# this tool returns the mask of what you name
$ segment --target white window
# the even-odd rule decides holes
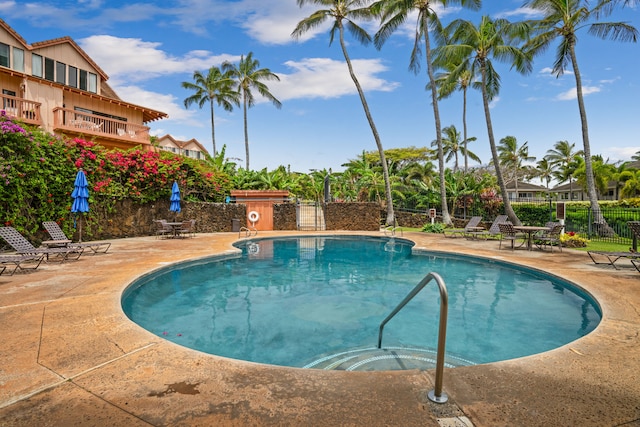
[[[13,47],[13,69],[20,72],[24,72],[24,50],[17,48]]]
[[[42,56],[36,54],[32,54],[32,75],[38,77],[43,77],[43,60]]]
[[[88,73],[88,86],[87,90],[93,93],[97,93],[97,75],[92,73]]]

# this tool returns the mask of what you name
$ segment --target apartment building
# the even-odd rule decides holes
[[[187,157],[201,160],[205,159],[206,155],[209,154],[205,147],[200,144],[197,140],[193,138],[187,141],[183,141],[177,140],[170,135],[164,135],[164,136],[157,138],[156,145],[162,150],[167,151]]]
[[[29,44],[4,21],[0,20],[0,107],[10,116],[15,117],[29,124],[36,125],[53,134],[90,139],[108,148],[126,149],[138,146],[152,151],[148,123],[168,117],[165,113],[123,101],[107,83],[108,76],[70,37],[64,37]]]

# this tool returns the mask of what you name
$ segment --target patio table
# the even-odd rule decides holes
[[[174,238],[177,237],[177,233],[183,224],[183,222],[181,221],[179,222],[166,222],[165,224],[171,227],[173,231],[173,236]]]
[[[540,231],[548,231],[550,227],[540,226],[512,226],[516,230],[527,234],[527,249],[532,251],[532,238],[534,233]]]

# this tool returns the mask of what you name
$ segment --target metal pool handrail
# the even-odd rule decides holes
[[[448,310],[448,293],[445,284],[440,275],[436,273],[432,272],[424,277],[404,299],[381,323],[379,328],[378,347],[380,350],[382,342],[383,331],[385,324],[389,321],[433,279],[438,284],[441,300],[437,352],[435,389],[428,392],[428,398],[435,403],[443,403],[447,402],[448,398],[447,394],[442,391],[445,349],[447,316]]]

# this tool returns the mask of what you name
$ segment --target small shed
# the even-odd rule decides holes
[[[246,219],[248,226],[254,226],[256,230],[263,231],[269,231],[273,230],[273,204],[288,202],[289,198],[289,192],[285,190],[232,190],[231,195],[235,202],[239,204],[245,204],[247,217]]]

